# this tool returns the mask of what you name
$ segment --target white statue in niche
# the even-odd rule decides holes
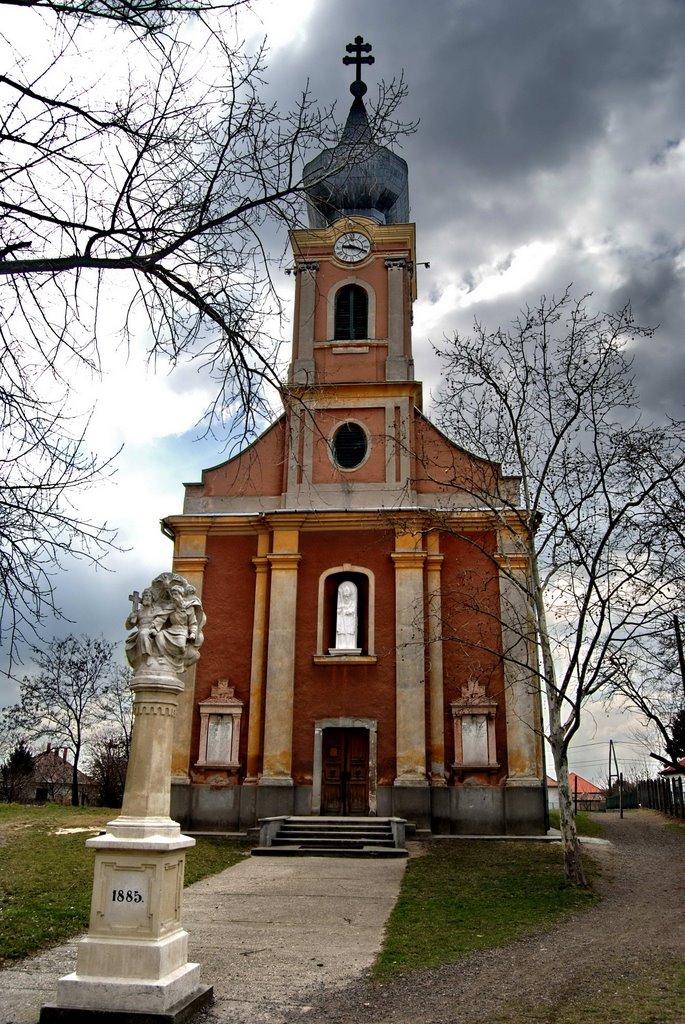
[[[358,607],[358,593],[356,583],[346,580],[339,585],[337,596],[336,621],[336,642],[335,651],[345,651],[358,653],[361,651],[357,646]]]
[[[203,641],[202,629],[206,620],[200,600],[194,587],[180,575],[166,572],[156,577],[149,586],[143,590],[142,597],[135,591],[130,597],[133,607],[126,621],[126,628],[131,630],[125,644],[127,659],[135,671],[154,664],[170,668],[176,673],[180,673],[199,659],[199,649]]]

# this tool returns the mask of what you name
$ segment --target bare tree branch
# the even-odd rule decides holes
[[[568,770],[568,747],[580,725],[587,700],[618,685],[626,656],[649,638],[673,609],[683,577],[682,546],[675,544],[677,518],[668,515],[685,477],[685,425],[672,423],[665,427],[643,424],[628,351],[640,338],[649,338],[652,332],[635,324],[629,306],[609,315],[589,312],[586,296],[574,302],[568,290],[560,299],[542,297],[536,309],[526,308],[508,331],[489,332],[478,322],[472,338],[457,337],[440,347],[447,368],[438,405],[440,426],[463,447],[519,476],[521,495],[509,496],[499,488],[487,496],[482,472],[477,481],[460,480],[460,491],[470,493],[500,518],[517,514],[524,526],[519,543],[530,564],[527,599],[540,653],[539,676],[549,709],[548,739],[553,753],[559,788],[567,878],[580,885],[585,883],[573,818]]]

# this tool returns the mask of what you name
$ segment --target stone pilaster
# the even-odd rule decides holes
[[[174,732],[171,771],[173,782],[182,784],[189,781],[191,736],[195,704],[196,665],[183,672],[182,678],[184,686],[178,697],[178,706],[174,722]],[[178,552],[174,558],[173,571],[185,577],[195,588],[200,598],[202,594],[205,568],[208,560],[206,556],[206,533],[190,533],[180,535],[177,539]]]
[[[272,551],[267,557],[271,569],[265,707],[263,771],[260,783],[274,785],[293,784],[291,775],[297,591],[297,570],[301,556],[299,552],[299,517],[297,525],[279,521],[274,525]]]
[[[422,533],[403,533],[398,531],[396,538],[396,549],[391,556],[395,565],[396,620],[395,627],[396,659],[396,785],[426,785],[425,674],[424,652],[425,648],[423,572],[426,554],[422,549]]]
[[[443,658],[441,584],[441,573],[444,556],[439,553],[439,532],[433,531],[428,534],[426,544],[428,553],[426,560],[427,584],[427,619],[428,631],[427,642],[429,659],[430,751],[430,781],[432,786],[446,786],[445,769],[445,727]]]
[[[410,380],[409,363],[405,349],[406,312],[405,305],[405,281],[408,263],[406,259],[391,258],[384,261],[387,272],[388,320],[388,356],[386,362],[386,380]]]
[[[258,536],[258,554],[253,560],[255,572],[255,592],[252,643],[247,758],[247,769],[246,784],[256,784],[261,768],[261,741],[263,721],[264,687],[264,671],[266,658],[267,601],[269,561],[267,557],[270,537],[265,531]]]
[[[299,314],[296,341],[297,348],[294,354],[291,383],[306,385],[315,384],[315,369],[313,343],[316,302],[316,274],[319,268],[319,262],[310,260],[299,263],[296,268],[299,303]]]
[[[542,759],[540,709],[536,651],[529,605],[528,572],[529,564],[526,555],[513,553],[498,556],[500,593],[500,615],[502,627],[508,756],[508,774],[507,785],[530,785],[542,782]]]

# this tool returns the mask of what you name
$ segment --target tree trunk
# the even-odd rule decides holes
[[[74,761],[72,769],[71,798],[71,804],[74,808],[79,806],[78,766],[79,756],[79,750],[77,749],[74,753]]]
[[[565,882],[569,885],[586,888],[588,884],[584,873],[573,808],[564,731],[561,720],[562,697],[556,685],[556,671],[547,624],[543,590],[534,542],[531,538],[530,550],[533,588],[534,611],[542,660],[542,672],[545,685],[550,721],[550,732],[549,741],[552,749],[558,785],[561,839],[564,861]]]
[[[550,740],[557,777],[559,802],[561,838],[564,861],[565,879],[567,884],[587,889],[588,885],[583,866],[575,819],[567,758],[559,723],[558,708],[553,708],[550,702]]]

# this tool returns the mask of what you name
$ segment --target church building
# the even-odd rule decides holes
[[[436,834],[544,833],[545,801],[540,699],[527,597],[528,562],[523,541],[526,520],[516,512],[519,481],[447,440],[422,412],[422,386],[413,378],[412,309],[417,287],[415,224],[410,222],[406,161],[372,142],[360,72],[370,47],[358,36],[345,63],[357,64],[353,103],[339,143],[307,164],[309,227],[291,231],[295,292],[292,355],[282,414],[250,447],[186,485],[183,513],[166,518],[163,530],[174,539],[174,569],[196,586],[207,615],[202,658],[186,675],[176,720],[171,813],[186,829],[244,830],[273,815],[397,816]]]

